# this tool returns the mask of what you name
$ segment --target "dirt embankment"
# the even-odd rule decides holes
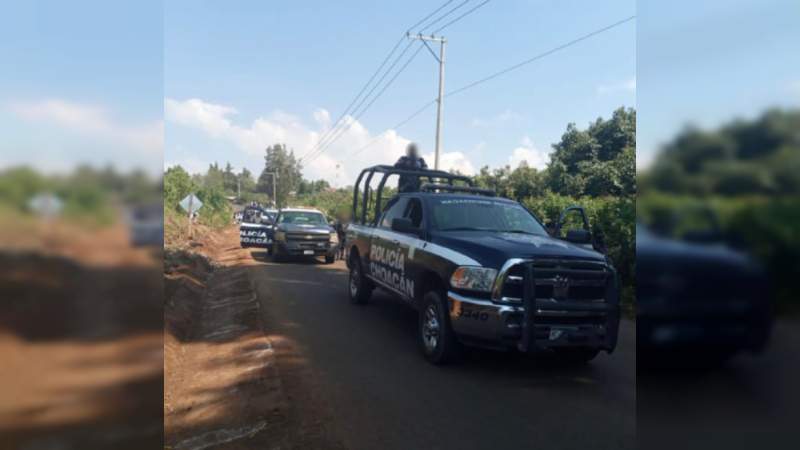
[[[168,448],[181,449],[226,448],[289,448],[286,421],[286,400],[277,371],[272,344],[263,331],[255,291],[247,272],[247,265],[252,262],[248,252],[239,248],[237,228],[231,227],[219,231],[201,230],[188,245],[170,247],[165,253],[164,279],[165,285],[165,306],[164,359],[165,375],[164,410],[165,444]]]
[[[162,443],[162,311],[161,250],[131,248],[124,225],[98,229],[89,229],[66,223],[52,222],[45,227],[33,223],[23,231],[4,229],[0,237],[0,354],[3,358],[0,373],[0,448],[158,448]]]

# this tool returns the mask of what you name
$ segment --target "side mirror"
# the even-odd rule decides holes
[[[565,239],[566,241],[578,244],[591,244],[592,240],[590,231],[579,229],[571,229],[567,231]]]
[[[407,218],[393,218],[391,224],[391,229],[398,232],[419,235],[420,229],[414,226],[411,220]]]
[[[555,222],[551,221],[546,221],[544,224],[546,230],[549,235],[555,236],[556,230],[556,226]]]

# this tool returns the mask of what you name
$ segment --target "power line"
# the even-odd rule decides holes
[[[602,28],[596,30],[546,51],[526,60],[499,71],[454,90],[445,94],[445,98],[462,92],[483,83],[491,80],[535,61],[543,58],[564,49],[609,30],[615,28],[636,18],[637,17],[633,15],[629,17]]]
[[[414,43],[410,41],[400,54],[372,87],[368,93],[363,97],[354,110],[349,113],[355,118],[345,124],[345,121],[337,121],[337,126],[332,128],[332,132],[327,134],[317,142],[317,144],[301,158],[301,162],[303,161],[307,162],[312,161],[323,153],[348,130],[350,129],[354,120],[358,120],[380,96],[384,93],[397,77],[414,58],[420,49],[408,60],[405,64],[361,111],[355,114],[367,100],[370,96],[392,70],[411,46]],[[472,0],[465,0],[422,28],[423,30],[429,28],[443,19],[447,17],[470,1]],[[448,5],[453,0],[450,0],[438,8],[433,12],[408,29],[410,30],[424,22]],[[346,113],[342,115],[342,119],[345,117]]]
[[[436,34],[465,17],[486,4],[492,0],[486,0],[472,8],[434,31],[433,34]]]
[[[443,4],[438,8],[428,15],[410,27],[408,27],[407,31],[410,31],[425,22],[431,17],[440,11],[448,5],[454,1],[455,0],[449,0]],[[431,26],[429,23],[428,27]]]
[[[444,25],[438,28],[434,33],[435,34],[457,22],[473,12],[487,4],[490,0],[485,0],[471,8],[454,19],[448,22]],[[465,0],[441,16],[429,23],[421,29],[419,33],[423,32],[447,17],[471,1],[472,0]],[[344,129],[335,136],[327,141],[311,158],[311,161],[327,150],[330,145],[341,137],[344,132],[352,126],[352,120]],[[447,2],[432,13],[427,16],[432,17],[438,11],[442,9],[451,2]],[[370,103],[367,108],[388,88],[388,84],[380,92]],[[425,19],[417,23],[424,23]]]
[[[532,57],[528,59],[475,81],[445,94],[445,98],[460,93],[512,71],[564,49],[597,35],[622,25],[636,18],[635,14],[605,27],[598,29]],[[379,140],[379,138],[391,130],[396,130],[412,120],[432,105],[436,103],[436,100],[431,100],[411,115],[399,123],[379,134],[374,139],[351,154],[354,155],[359,153],[372,145]]]
[[[369,142],[352,153],[348,157],[356,155],[367,148],[368,148],[380,139],[380,138],[391,130],[395,130],[403,126],[415,118],[430,107],[436,103],[436,100],[432,100],[425,105],[397,124],[387,129],[383,132],[377,135]]]
[[[422,32],[431,27],[446,17],[462,7],[471,0],[466,0],[456,6],[446,13],[427,25],[422,29],[419,31]]]
[[[383,81],[399,62],[408,51],[413,43],[410,42],[402,51],[394,61],[364,97],[362,97],[358,104],[349,114],[354,115],[369,98],[375,90]],[[306,160],[315,158],[320,153],[332,142],[340,135],[341,127],[348,125],[342,121],[341,125],[334,128],[332,132],[324,139],[320,139],[317,144],[315,155],[314,150],[307,152],[300,160]],[[343,120],[346,115],[346,113],[341,116]]]
[[[405,40],[401,37],[397,42],[383,61],[366,83],[335,122],[333,126],[324,133],[317,142],[314,148],[313,148],[300,158],[301,161],[314,151],[325,138],[334,130],[345,117],[364,92],[383,68],[400,45]]]
[[[300,162],[307,158],[317,150],[335,133],[336,129],[342,125],[347,114],[351,113],[354,106],[362,95],[372,83],[389,61],[405,38],[405,33],[393,47],[376,70],[335,122],[333,126],[327,130],[320,138],[311,150],[310,150],[299,159]],[[407,29],[410,30],[424,23],[455,0],[448,0],[432,12]],[[402,57],[402,53],[397,59],[397,62]],[[443,17],[446,17],[446,13]],[[380,80],[376,85],[380,83]]]
[[[360,119],[360,118],[391,85],[410,64],[424,47],[421,44],[412,55],[394,75],[361,111],[357,114],[341,128],[337,135],[332,138],[314,155],[310,159],[311,162],[326,151],[328,147],[352,127],[353,124]]]

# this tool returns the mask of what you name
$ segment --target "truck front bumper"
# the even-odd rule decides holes
[[[286,255],[297,256],[322,256],[335,254],[338,247],[338,243],[324,242],[287,241],[286,241],[274,241],[280,247],[280,251]]]
[[[526,302],[532,305],[530,314],[526,314],[525,304],[512,305],[493,302],[489,300],[465,296],[449,290],[448,299],[450,320],[453,329],[463,342],[492,347],[514,348],[530,352],[541,350],[569,347],[597,348],[612,352],[616,346],[619,317],[619,309],[617,305],[605,303],[565,302],[549,302],[541,300]]]

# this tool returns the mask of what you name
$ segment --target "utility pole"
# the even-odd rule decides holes
[[[422,41],[432,55],[439,63],[439,79],[437,107],[436,141],[435,154],[434,169],[439,170],[439,159],[441,146],[443,117],[442,113],[444,93],[444,79],[445,51],[446,39],[442,36],[437,37],[433,35],[427,36],[421,34],[413,35],[407,31],[407,38]],[[428,44],[428,42],[440,42],[440,51],[438,56]]]
[[[278,207],[277,195],[276,184],[277,173],[275,172],[265,172],[268,174],[272,175],[272,177],[273,191],[272,189],[274,207],[277,209]]]

